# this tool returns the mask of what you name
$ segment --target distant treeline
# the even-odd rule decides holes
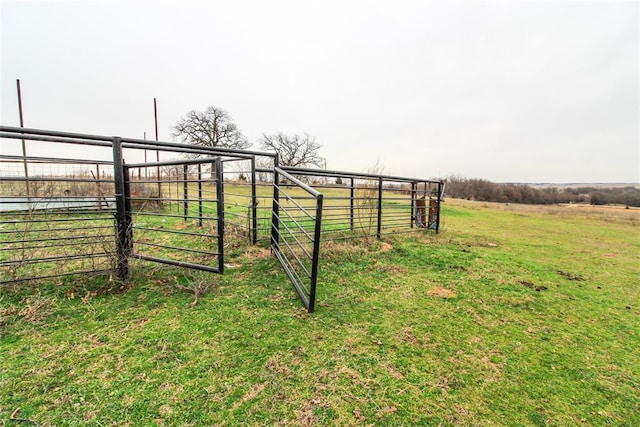
[[[636,207],[640,207],[640,189],[631,186],[606,188],[602,187],[574,187],[562,188],[554,187],[536,188],[530,185],[522,184],[510,184],[496,183],[482,179],[472,179],[456,177],[447,179],[446,194],[450,197],[481,201],[509,203],[544,204],[569,203],[583,203],[595,205],[618,204]]]

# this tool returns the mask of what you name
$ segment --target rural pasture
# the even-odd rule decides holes
[[[640,425],[640,210],[567,206],[521,206],[450,200],[444,202],[440,234],[419,231],[372,240],[338,241],[324,243],[315,314],[307,313],[267,246],[229,247],[224,276],[132,261],[130,284],[106,294],[104,280],[67,276],[37,287],[24,283],[3,287],[0,297],[0,420],[9,425],[157,425]]]

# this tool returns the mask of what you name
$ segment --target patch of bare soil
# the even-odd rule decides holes
[[[557,273],[563,276],[569,280],[576,281],[584,281],[585,279],[584,277],[579,275],[568,272],[562,271],[563,270],[558,270]]]
[[[532,282],[523,280],[523,281],[518,282],[522,285],[531,289],[533,289],[536,291],[541,291],[549,289],[546,286],[542,285],[536,285]]]
[[[453,298],[458,297],[456,293],[450,290],[440,287],[436,287],[428,290],[427,293],[430,296],[445,298],[445,299],[449,298]]]

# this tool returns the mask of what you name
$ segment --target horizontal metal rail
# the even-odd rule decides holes
[[[212,267],[200,264],[192,263],[183,261],[173,260],[161,258],[138,254],[132,254],[132,257],[137,259],[149,261],[157,263],[198,270],[217,273],[221,273],[220,267]]]
[[[165,245],[139,240],[134,243],[136,245],[150,246],[158,248],[173,250],[184,252],[195,253],[203,255],[216,256],[220,253],[198,250],[189,248]]]
[[[111,269],[94,269],[90,270],[79,270],[63,273],[54,274],[42,275],[27,277],[22,277],[6,280],[0,280],[0,284],[18,283],[22,282],[33,281],[70,276],[75,275],[85,275],[92,274],[94,275],[111,273]]]

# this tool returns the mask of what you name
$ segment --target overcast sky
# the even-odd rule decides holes
[[[328,168],[361,172],[380,162],[388,174],[429,178],[455,175],[509,182],[640,182],[639,2],[635,1],[512,1],[316,1],[47,1],[1,1],[1,124],[18,126],[16,79],[21,80],[26,127],[134,137],[154,137],[153,98],[157,97],[161,140],[171,140],[170,127],[189,110],[217,106],[227,110],[253,144],[263,132],[311,133],[322,145]]]

